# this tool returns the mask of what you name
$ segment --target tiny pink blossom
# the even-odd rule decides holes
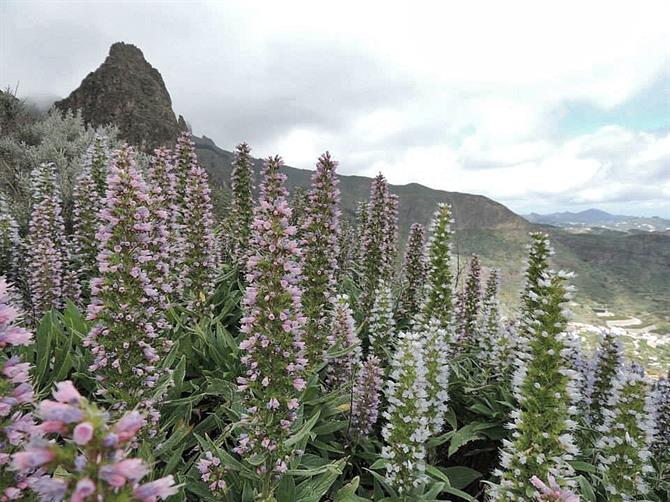
[[[89,422],[82,422],[75,427],[73,431],[73,440],[76,444],[80,445],[84,445],[88,443],[92,438],[94,433],[94,429],[93,425]]]
[[[72,382],[68,380],[56,384],[56,389],[53,393],[53,397],[60,403],[75,404],[79,403],[81,396],[80,394],[74,386]]]

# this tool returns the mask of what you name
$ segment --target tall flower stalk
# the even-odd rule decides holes
[[[327,344],[330,351],[350,350],[346,354],[329,359],[325,372],[326,376],[326,383],[330,389],[346,388],[351,385],[352,380],[361,359],[361,344],[356,332],[355,321],[346,295],[338,295],[335,303],[333,317],[329,334],[327,338]]]
[[[309,204],[309,191],[304,186],[295,186],[290,197],[291,217],[289,221],[291,225],[296,227],[298,230],[297,236],[300,241],[303,237],[303,224],[307,216],[307,211]]]
[[[415,222],[410,228],[409,235],[406,246],[403,268],[402,286],[399,302],[399,311],[400,315],[408,319],[412,319],[418,314],[423,300],[423,296],[427,272],[427,266],[425,254],[425,230],[423,226]]]
[[[369,351],[379,358],[385,367],[393,350],[396,334],[396,326],[394,317],[393,300],[393,296],[391,288],[385,281],[381,281],[375,293],[375,299],[369,321]]]
[[[367,216],[361,243],[362,248],[361,257],[362,266],[361,277],[363,291],[360,299],[362,311],[368,316],[373,306],[375,292],[379,286],[380,281],[390,281],[393,276],[396,248],[395,250],[397,227],[397,199],[390,194],[387,181],[380,173],[372,182]]]
[[[489,357],[484,358],[490,362],[490,367],[494,373],[506,380],[510,377],[514,370],[514,365],[516,361],[516,355],[519,349],[518,324],[513,320],[509,320],[501,324],[495,344]]]
[[[96,238],[97,229],[100,223],[98,215],[102,207],[103,198],[98,193],[96,184],[92,175],[90,165],[85,164],[84,169],[77,179],[73,193],[74,202],[73,221],[73,248],[72,259],[77,272],[77,278],[81,287],[83,298],[87,300],[90,296],[90,280],[97,274],[97,264],[98,242]]]
[[[48,310],[62,307],[63,297],[63,278],[66,268],[65,233],[60,194],[56,178],[55,168],[53,164],[41,164],[32,171],[32,207],[28,233],[26,241],[27,249],[27,280],[31,301],[33,318],[40,319]]]
[[[406,495],[425,481],[425,464],[426,450],[425,443],[430,434],[429,421],[427,415],[429,407],[427,392],[426,371],[422,343],[420,337],[414,333],[400,333],[397,347],[391,363],[391,371],[386,382],[385,393],[388,405],[383,414],[385,421],[382,431],[384,442],[381,454],[385,461],[386,480],[400,495]]]
[[[201,308],[205,301],[212,293],[219,263],[216,242],[214,235],[212,209],[207,173],[197,163],[193,163],[189,170],[184,199],[182,229],[182,242],[181,251],[184,255],[182,270],[182,286],[188,293],[188,305],[192,308]]]
[[[175,273],[180,282],[184,274],[187,255],[183,252],[186,246],[185,233],[188,223],[186,219],[188,210],[186,206],[186,195],[190,172],[193,167],[198,165],[198,161],[194,143],[190,132],[182,131],[176,141],[172,162],[172,171],[174,178],[174,216],[170,222],[172,226],[170,231],[173,239],[173,250]],[[186,291],[179,282],[179,286],[175,292],[177,296],[183,295]],[[184,299],[176,296],[175,301]]]
[[[340,282],[349,277],[353,269],[355,254],[357,245],[356,240],[355,229],[351,223],[344,221],[340,223],[340,233],[338,246],[336,282]]]
[[[307,320],[305,328],[305,340],[307,355],[312,365],[318,364],[327,345],[326,334],[332,320],[332,313],[336,292],[336,275],[338,267],[337,258],[339,251],[340,217],[338,180],[335,173],[337,164],[326,151],[318,160],[308,196],[308,203],[305,209],[305,217],[302,223],[303,275],[303,289],[302,300],[303,312]]]
[[[249,248],[249,242],[251,237],[253,216],[253,171],[251,149],[248,144],[243,142],[235,147],[235,156],[231,178],[231,184],[232,194],[230,220],[230,230],[234,240],[233,253],[240,265],[245,261]]]
[[[620,333],[619,331],[611,329],[603,329],[600,334],[599,347],[596,353],[594,365],[593,384],[591,392],[589,420],[593,426],[597,427],[602,424],[603,412],[609,398],[615,378],[623,366],[623,350]]]
[[[482,300],[482,305],[479,322],[480,332],[478,340],[479,351],[485,361],[492,364],[492,355],[497,344],[502,327],[500,312],[500,306],[498,298],[499,282],[499,271],[496,269],[492,269],[487,280]]]
[[[175,302],[179,300],[178,292],[182,289],[181,284],[183,280],[183,272],[178,268],[182,261],[181,237],[177,227],[177,217],[180,212],[180,208],[176,190],[176,178],[172,152],[165,148],[159,148],[154,150],[153,154],[150,160],[147,176],[147,180],[151,194],[152,205],[150,209],[153,219],[162,220],[164,224],[157,228],[154,233],[158,231],[166,233],[157,237],[165,243],[156,251],[162,254],[162,261],[168,266],[165,271],[159,272],[164,274],[163,280],[169,285],[170,292],[168,296],[171,302]]]
[[[385,232],[383,238],[383,255],[386,273],[390,279],[395,275],[398,250],[398,220],[399,198],[397,195],[390,192],[387,184],[387,193],[386,202],[384,207],[385,211]]]
[[[562,354],[567,368],[575,372],[575,385],[580,396],[578,406],[580,419],[584,419],[588,418],[593,382],[593,359],[585,352],[581,338],[578,333],[572,332],[568,332],[564,334],[565,349]]]
[[[458,312],[458,336],[460,345],[472,347],[477,345],[478,318],[481,306],[482,297],[480,276],[481,270],[478,255],[472,255],[469,265],[469,269],[459,307]]]
[[[554,477],[558,486],[564,488],[572,486],[574,471],[570,463],[578,452],[573,439],[573,431],[576,425],[572,417],[577,412],[574,404],[579,397],[574,385],[574,372],[565,367],[562,351],[566,348],[562,334],[566,326],[566,315],[565,306],[569,296],[565,283],[569,274],[549,270],[548,261],[551,251],[547,236],[536,232],[532,237],[528,269],[526,273],[526,285],[522,295],[524,318],[521,325],[524,352],[520,354],[514,378],[514,392],[520,407],[512,413],[512,439],[503,441],[501,457],[501,469],[495,472],[500,478],[500,484],[492,489],[492,501],[526,501],[533,476],[546,480],[549,475]]]
[[[659,379],[654,388],[654,394],[656,399],[657,419],[656,424],[657,430],[657,434],[655,438],[653,450],[659,457],[670,463],[670,371],[668,377]]]
[[[427,325],[434,317],[442,328],[446,329],[450,327],[453,312],[452,297],[452,285],[453,277],[451,269],[451,253],[450,249],[452,234],[451,226],[452,222],[451,209],[447,203],[439,205],[431,223],[430,234],[431,234],[427,248],[428,270],[424,302],[421,308],[420,317],[421,322]]]
[[[369,205],[368,201],[358,201],[356,205],[355,221],[356,225],[355,224],[356,247],[353,255],[356,262],[358,263],[362,262],[364,255],[364,248],[363,241],[366,230],[368,217]],[[362,272],[359,267],[359,272]]]
[[[141,403],[150,408],[152,395],[162,374],[158,365],[162,354],[169,349],[169,343],[162,336],[166,327],[165,314],[169,286],[158,282],[156,271],[165,267],[155,250],[166,243],[156,242],[157,228],[165,222],[152,219],[150,190],[135,167],[134,152],[130,147],[125,146],[114,153],[108,179],[108,191],[100,215],[102,223],[96,236],[100,244],[98,259],[98,276],[91,281],[91,302],[88,308],[88,319],[93,320],[94,325],[85,341],[94,354],[94,362],[90,369],[95,372],[105,394],[116,408],[132,408]]]
[[[448,358],[449,348],[448,332],[440,327],[437,322],[433,321],[420,334],[422,345],[424,362],[426,371],[426,391],[428,408],[426,415],[428,419],[428,427],[431,434],[436,435],[441,433],[444,425],[444,417],[447,410],[447,403],[449,399],[448,390],[449,374],[450,370]]]
[[[253,462],[263,481],[260,491],[261,500],[269,500],[275,484],[288,467],[288,463],[295,453],[294,447],[285,444],[297,416],[300,395],[306,386],[305,374],[307,362],[303,337],[304,318],[301,307],[301,252],[295,239],[296,227],[289,225],[290,209],[286,199],[285,176],[281,171],[283,163],[279,156],[267,160],[264,166],[259,205],[256,210],[252,228],[252,254],[246,262],[246,281],[248,285],[245,292],[241,328],[244,338],[240,345],[243,355],[241,359],[246,369],[244,376],[238,379],[238,389],[244,393],[246,413],[243,419],[243,432],[235,451],[247,459],[263,459]]]
[[[650,383],[643,375],[642,370],[625,368],[616,375],[607,402],[607,406],[603,411],[603,423],[598,428],[602,435],[595,444],[598,453],[598,468],[602,474],[605,488],[608,494],[608,502],[622,502],[644,499],[650,488],[648,481],[649,476],[654,470],[651,464],[652,455],[650,450],[654,440],[656,411]]]
[[[109,163],[111,158],[109,150],[108,139],[104,136],[96,135],[91,145],[87,151],[84,162],[84,169],[89,171],[92,179],[99,199],[104,199],[107,189],[107,178],[109,170]]]
[[[351,411],[351,433],[356,439],[360,439],[371,433],[378,420],[381,393],[382,391],[382,380],[383,372],[380,359],[369,353],[367,358],[361,363],[356,375],[355,382],[352,390]]]

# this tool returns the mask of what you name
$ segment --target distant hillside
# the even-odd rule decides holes
[[[586,228],[604,228],[623,231],[635,230],[648,231],[670,231],[670,220],[665,219],[658,217],[641,217],[621,215],[616,215],[597,209],[590,209],[579,212],[562,212],[547,214],[541,214],[533,213],[523,216],[529,221],[535,223],[552,225],[567,228],[581,229]]]
[[[409,185],[391,186],[391,191],[399,196],[399,224],[402,236],[406,234],[410,225],[415,222],[428,223],[438,203],[445,202],[452,204],[457,229],[507,229],[528,230],[528,222],[503,205],[484,196],[436,190],[414,183]],[[200,138],[194,137],[199,158],[204,167],[208,170],[213,185],[228,186],[232,167],[233,154],[216,146],[212,140],[206,137]],[[342,195],[342,208],[344,213],[353,216],[357,202],[368,199],[372,179],[368,177],[340,175],[340,188]],[[296,187],[309,187],[312,171],[290,167],[286,167],[285,172],[288,178],[288,185],[291,190]],[[256,160],[257,181],[263,160]]]

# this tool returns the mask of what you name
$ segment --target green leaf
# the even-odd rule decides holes
[[[596,497],[595,492],[592,486],[587,479],[583,476],[577,477],[580,488],[580,494],[584,502],[596,502]]]
[[[449,407],[446,413],[445,414],[445,419],[447,423],[451,426],[454,431],[458,428],[458,423],[455,411],[452,407]]]
[[[385,477],[379,473],[370,469],[366,469],[373,477],[378,484],[387,492],[391,494],[397,498],[397,494],[386,481]],[[377,496],[377,490],[375,487],[375,494],[374,501],[382,498]]]
[[[341,459],[336,462],[328,465],[328,470],[320,475],[309,479],[303,482],[298,485],[296,495],[297,495],[296,502],[320,502],[322,498],[328,491],[337,478],[342,474],[343,467],[346,463],[346,459]]]
[[[357,489],[358,489],[361,477],[357,476],[348,483],[340,488],[335,494],[333,498],[333,502],[369,502],[369,499],[366,499],[355,494]]]
[[[473,411],[473,412],[488,416],[488,417],[492,417],[496,415],[497,411],[490,408],[481,403],[477,403],[474,405],[469,407],[469,410]]]
[[[451,486],[457,489],[462,489],[468,486],[476,480],[482,477],[482,474],[478,471],[465,466],[452,466],[454,467],[440,468],[440,470],[447,476]]]
[[[582,461],[576,461],[569,462],[575,470],[579,472],[584,472],[594,474],[598,471],[595,466],[589,463]]]
[[[436,467],[431,465],[426,465],[426,473],[431,477],[436,480],[445,482],[447,486],[450,486],[451,484],[450,480],[446,474]]]
[[[477,429],[481,429],[482,425],[487,426],[490,424],[482,424],[478,422],[474,422],[466,425],[454,433],[451,439],[448,451],[448,456],[450,457],[462,446],[472,441],[481,439],[481,435],[477,431]]]
[[[378,458],[371,466],[370,464],[370,469],[380,469],[384,468],[388,461],[386,459],[382,458]]]
[[[285,446],[289,447],[296,444],[307,436],[316,423],[320,415],[320,411],[317,411],[302,427],[297,433],[290,437],[284,442]]]
[[[296,499],[296,490],[295,481],[293,477],[288,475],[283,477],[275,491],[275,494],[278,502],[294,502]]]
[[[478,502],[475,498],[468,494],[462,491],[452,487],[445,486],[442,491],[449,494],[454,495],[462,499],[466,500],[470,502]]]
[[[253,466],[257,467],[264,463],[266,459],[266,455],[255,454],[247,459],[247,462]]]

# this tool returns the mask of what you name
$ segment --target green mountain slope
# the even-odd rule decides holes
[[[514,309],[518,291],[522,285],[526,243],[530,231],[540,229],[549,232],[556,249],[555,266],[576,272],[577,301],[580,305],[574,307],[578,320],[593,321],[598,320],[589,307],[603,305],[622,315],[636,315],[643,319],[658,323],[666,322],[670,317],[668,302],[670,295],[670,234],[632,233],[605,231],[586,234],[575,234],[556,227],[532,224],[502,205],[484,196],[436,190],[415,183],[401,186],[391,186],[391,191],[399,196],[399,224],[402,243],[405,239],[410,225],[415,222],[428,224],[437,204],[442,201],[451,203],[454,211],[456,233],[453,251],[457,256],[457,264],[463,268],[469,255],[475,253],[481,256],[484,266],[500,268],[503,282],[502,299],[509,309]],[[210,138],[195,138],[200,160],[209,172],[213,188],[226,190],[229,184],[233,154],[216,146]],[[357,201],[368,200],[371,178],[360,176],[341,176],[342,207],[345,215],[352,219]],[[312,171],[286,167],[289,188],[309,186]],[[263,161],[256,160],[255,167],[258,174]]]

